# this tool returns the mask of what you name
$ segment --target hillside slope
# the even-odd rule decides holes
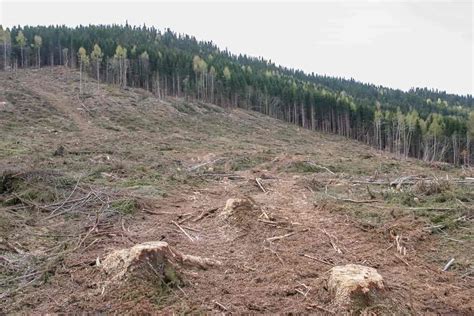
[[[0,55],[0,69],[8,71],[59,65],[79,69],[100,81],[121,86],[146,89],[158,97],[183,97],[226,107],[230,106],[253,110],[305,128],[341,135],[405,157],[414,157],[428,161],[439,161],[468,166],[474,161],[474,145],[471,141],[474,137],[474,113],[471,95],[462,96],[429,89],[412,89],[408,92],[345,79],[322,76],[276,65],[262,56],[257,58],[244,55],[237,55],[221,49],[211,42],[197,40],[192,36],[144,26],[138,27],[127,25],[92,25],[72,27],[62,26],[17,26],[5,31],[0,27],[0,38],[7,38],[1,48],[4,53]],[[45,45],[33,45],[38,40]]]
[[[375,267],[385,279],[386,289],[382,298],[374,306],[356,308],[355,312],[469,314],[473,312],[473,209],[472,170],[455,168],[446,164],[429,164],[416,160],[403,160],[339,136],[312,132],[254,112],[170,98],[162,102],[144,90],[118,88],[89,80],[84,90],[91,93],[78,98],[78,73],[62,67],[0,73],[0,171],[0,264],[1,313],[21,312],[28,313],[99,311],[132,312],[235,312],[268,313],[283,312],[318,313],[335,311],[325,284],[326,271],[334,265],[357,263]],[[178,284],[156,287],[156,278],[147,274],[137,280],[115,283],[105,276],[98,265],[111,250],[130,247],[138,243],[163,240],[184,253],[220,260],[223,266],[184,271]],[[225,218],[220,214],[229,198],[246,198],[252,201],[254,211],[235,218]],[[446,272],[440,271],[451,257],[455,262]]]

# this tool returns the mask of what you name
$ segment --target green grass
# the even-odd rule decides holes
[[[297,161],[291,163],[285,167],[284,166],[282,171],[297,173],[315,173],[326,172],[326,170],[325,169],[305,161]]]
[[[24,146],[19,143],[10,142],[2,140],[0,140],[0,159],[2,159],[12,157],[16,157],[26,155],[31,153],[30,149]]]
[[[268,160],[264,157],[260,156],[249,156],[245,157],[238,157],[235,159],[233,159],[230,165],[230,170],[235,171],[241,171],[250,169],[255,167],[267,161]]]
[[[129,215],[134,213],[139,209],[139,205],[136,199],[130,198],[126,198],[124,199],[116,200],[111,203],[112,208],[116,210],[125,215]]]

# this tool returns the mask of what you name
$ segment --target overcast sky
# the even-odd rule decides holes
[[[167,2],[151,1],[118,2],[110,1],[24,1],[0,0],[0,23],[6,26],[64,24],[74,26],[80,24],[108,24],[113,23],[154,26],[160,29],[168,27],[177,32],[193,35],[202,40],[211,40],[222,48],[227,48],[232,52],[264,57],[282,65],[317,73],[349,78],[406,90],[412,87],[428,87],[463,94],[474,94],[473,73],[473,0],[443,1],[398,1],[384,0],[276,2],[266,1],[258,3],[247,1],[238,2],[222,1],[218,2],[180,1]]]

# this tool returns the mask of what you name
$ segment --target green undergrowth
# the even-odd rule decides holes
[[[134,214],[138,209],[139,211],[139,204],[137,200],[133,198],[123,198],[125,199],[121,199],[111,202],[111,207],[116,210],[125,215],[129,215]]]
[[[280,171],[295,173],[316,173],[327,172],[325,169],[317,165],[310,162],[302,161],[296,161],[288,164],[279,168],[279,172]]]
[[[465,225],[466,221],[462,219],[471,212],[474,204],[474,191],[468,186],[455,185],[451,183],[441,182],[437,184],[425,186],[416,185],[411,188],[407,188],[402,191],[392,190],[385,192],[383,196],[385,201],[390,205],[397,206],[409,213],[413,213],[415,216],[427,219],[434,227],[438,227],[442,229],[455,229]]]
[[[31,171],[22,173],[10,172],[5,172],[0,178],[0,194],[8,194],[10,198],[6,198],[3,202],[4,205],[13,205],[21,203],[46,204],[65,198],[68,193],[72,189],[76,182],[75,180],[54,171]]]

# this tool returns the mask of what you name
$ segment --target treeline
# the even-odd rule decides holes
[[[169,30],[162,32],[154,28],[111,25],[92,25],[73,28],[63,26],[14,27],[6,30],[0,28],[0,42],[2,46],[1,69],[11,71],[21,68],[61,65],[79,69],[81,74],[80,93],[84,93],[82,81],[84,72],[96,78],[98,82],[105,82],[125,87],[138,87],[151,91],[159,98],[178,97],[214,103],[224,107],[238,107],[258,111],[276,118],[310,129],[333,133],[362,141],[382,150],[390,151],[405,157],[414,157],[428,161],[441,161],[468,165],[472,159],[471,141],[474,137],[474,110],[471,96],[462,96],[426,89],[413,89],[408,92],[362,83],[352,80],[307,74],[301,71],[278,66],[264,59],[232,54],[226,50],[221,50],[211,42],[199,42],[194,37],[176,34]]]

